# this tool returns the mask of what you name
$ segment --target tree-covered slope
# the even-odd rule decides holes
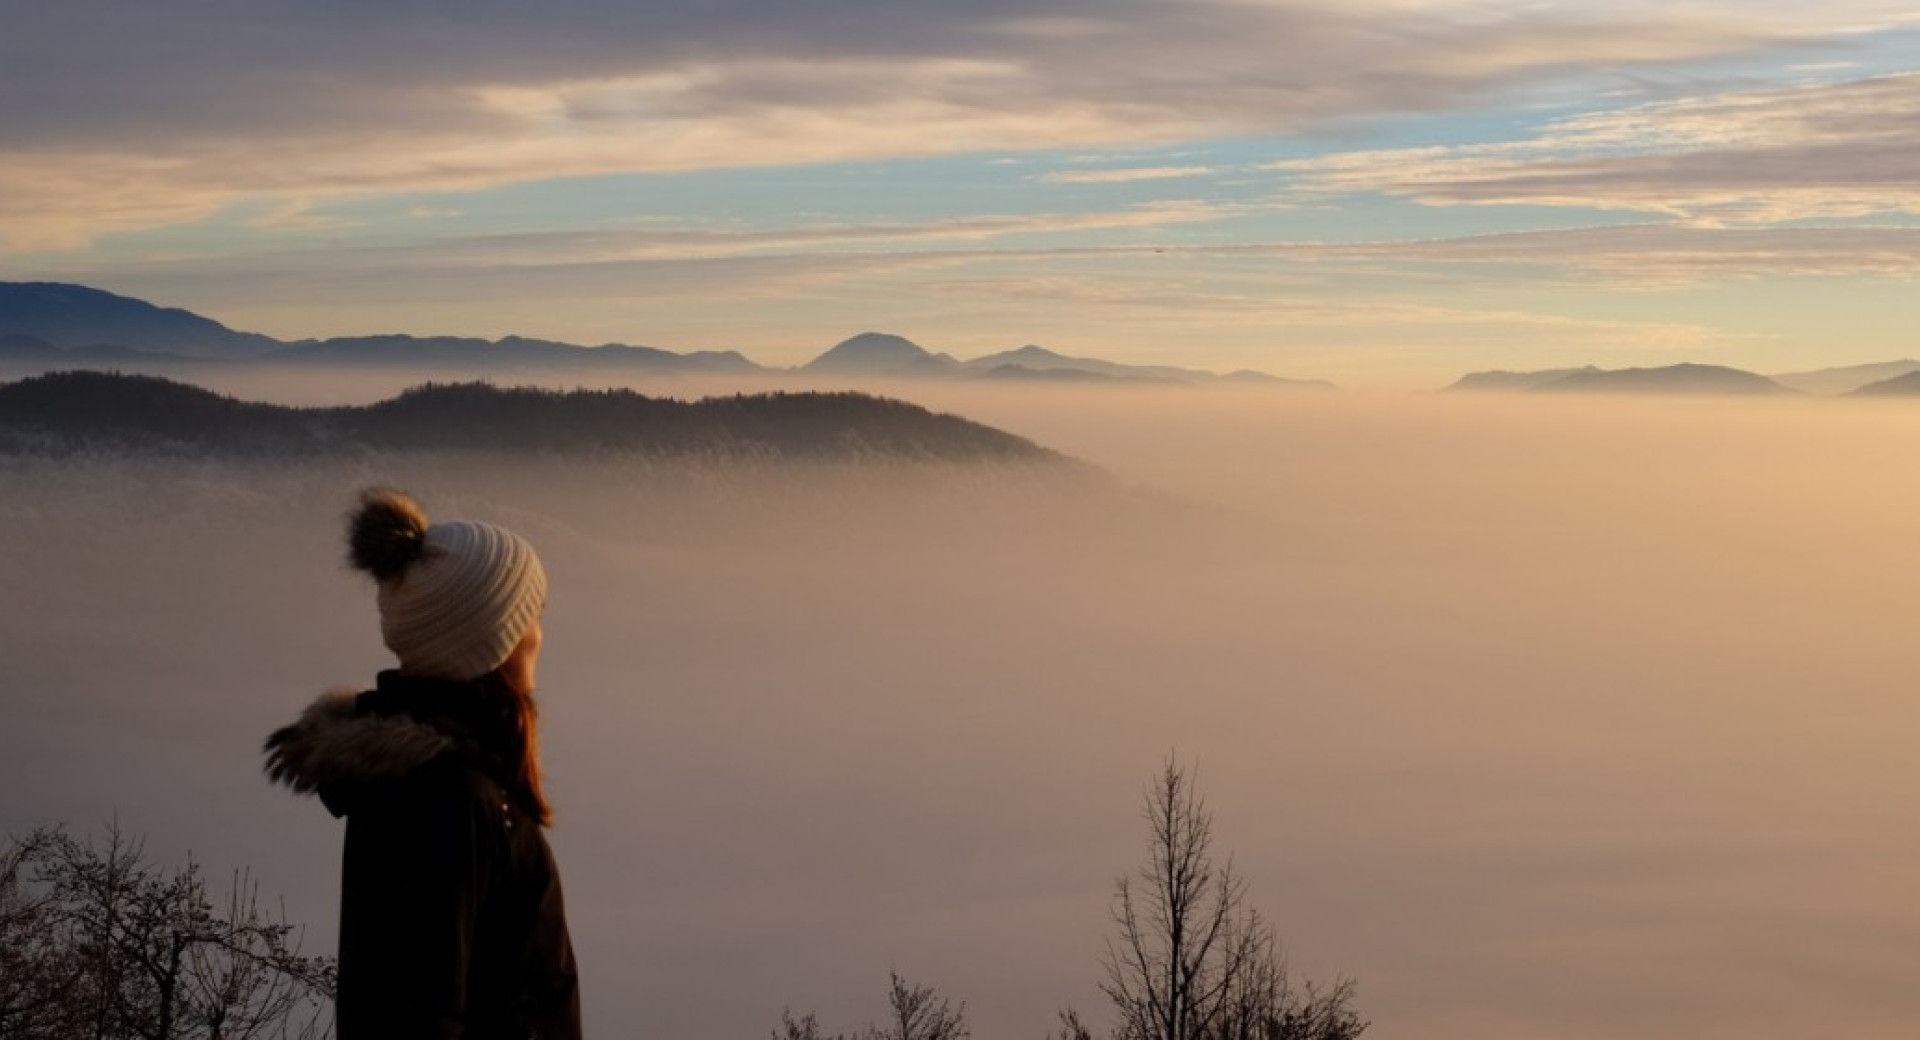
[[[695,402],[650,397],[626,390],[560,392],[472,383],[423,385],[369,406],[298,408],[242,401],[160,377],[66,371],[0,385],[0,449],[15,452],[111,451],[251,455],[328,453],[358,450],[682,454],[737,454],[767,457],[873,457],[951,461],[990,460],[1053,460],[1061,457],[1022,438],[957,416],[938,414],[905,402],[855,393],[778,393],[713,398]]]

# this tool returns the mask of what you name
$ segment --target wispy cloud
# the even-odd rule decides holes
[[[1907,278],[1920,274],[1920,227],[1766,228],[1722,228],[1680,224],[1666,224],[1537,231],[1412,242],[1306,245],[1269,247],[1271,254],[1295,260],[1330,263],[1465,264],[1531,268],[1552,279],[1567,279],[1633,289],[1668,289],[1774,276],[1881,276]],[[1508,273],[1505,278],[1525,280],[1526,276]]]
[[[1114,169],[1056,171],[1040,176],[1040,180],[1051,183],[1080,184],[1101,184],[1196,177],[1211,175],[1216,171],[1208,166],[1158,166]]]
[[[63,271],[63,277],[105,284],[177,290],[180,285],[215,284],[239,294],[345,302],[355,299],[453,298],[489,295],[527,299],[546,295],[635,297],[710,291],[722,298],[773,292],[877,272],[899,272],[1043,256],[1104,255],[1098,251],[1030,245],[1051,236],[1110,231],[1144,231],[1225,220],[1240,212],[1236,207],[1201,201],[1168,201],[1103,211],[993,215],[906,222],[817,223],[764,228],[654,227],[453,236],[402,245],[330,244],[323,248],[177,258],[129,265],[77,265]]]
[[[246,223],[251,227],[264,230],[341,231],[359,226],[359,221],[314,212],[304,202],[289,200],[278,203],[266,211],[250,217]]]
[[[698,301],[794,296],[852,282],[885,283],[896,298],[974,295],[1003,307],[1056,304],[1063,319],[1092,322],[1121,311],[1175,324],[1257,322],[1412,328],[1420,322],[1459,326],[1449,315],[1501,311],[1501,307],[1465,308],[1457,302],[1470,295],[1488,299],[1527,286],[1640,291],[1669,290],[1775,276],[1920,277],[1920,227],[1722,229],[1677,224],[1579,228],[1426,240],[1205,245],[1020,245],[1030,237],[1065,231],[1162,227],[1217,219],[1230,210],[1188,203],[1090,214],[1050,214],[898,224],[823,225],[755,230],[682,228],[464,236],[405,246],[353,247],[72,267],[61,276],[171,298],[194,292],[209,300],[329,305],[435,300],[631,299]],[[1564,327],[1549,313],[1529,319],[1544,326]]]
[[[416,245],[326,251],[328,255],[351,257],[353,262],[378,262],[415,266],[455,263],[590,263],[632,260],[703,260],[742,256],[834,252],[883,252],[941,243],[1001,247],[1034,237],[1079,232],[1161,228],[1226,220],[1242,211],[1236,206],[1196,200],[1171,200],[1100,211],[986,215],[908,222],[854,222],[806,224],[754,229],[693,227],[541,232],[484,236],[462,236]]]
[[[1269,168],[1293,175],[1295,191],[1322,194],[1377,192],[1405,196],[1433,205],[1539,205],[1647,212],[1705,224],[1775,223],[1812,218],[1842,218],[1920,210],[1920,74],[1902,74],[1837,83],[1741,91],[1700,98],[1660,102],[1562,120],[1529,140],[1499,144],[1355,152],[1274,164]]]
[[[1684,321],[1577,316],[1460,300],[1450,303],[1401,292],[1346,288],[1341,293],[1299,284],[1283,269],[1216,279],[1193,277],[1175,281],[1141,271],[1092,275],[1041,270],[1016,265],[991,276],[934,276],[925,282],[927,292],[956,296],[993,309],[1001,321],[1039,329],[1057,314],[1072,315],[1074,325],[1111,334],[1124,327],[1128,336],[1187,342],[1196,332],[1196,315],[1205,315],[1206,337],[1224,342],[1269,341],[1281,330],[1290,345],[1381,350],[1403,357],[1480,350],[1491,344],[1518,345],[1560,357],[1613,358],[1705,356],[1746,342],[1750,338],[1705,324]]]

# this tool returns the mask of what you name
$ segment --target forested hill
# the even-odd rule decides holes
[[[113,453],[268,457],[361,451],[464,451],[977,461],[1066,461],[1063,457],[1022,438],[956,416],[940,414],[900,401],[854,393],[782,393],[712,398],[695,402],[649,397],[627,390],[561,392],[502,388],[482,383],[426,384],[370,406],[299,408],[243,401],[159,377],[76,371],[55,373],[0,385],[0,452],[15,454]]]

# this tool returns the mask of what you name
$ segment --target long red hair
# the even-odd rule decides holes
[[[506,770],[509,791],[544,828],[552,825],[553,811],[543,791],[543,774],[540,762],[538,730],[538,706],[532,694],[515,688],[494,671],[481,680],[502,706],[503,731],[494,750]]]

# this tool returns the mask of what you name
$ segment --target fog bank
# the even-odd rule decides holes
[[[966,1002],[976,1037],[1041,1036],[1067,1003],[1104,1022],[1096,988],[1111,880],[1140,859],[1139,789],[1171,749],[1197,762],[1219,835],[1305,974],[1353,974],[1377,1035],[1443,1039],[1905,1037],[1920,1017],[1920,916],[1907,899],[1919,861],[1907,654],[1920,605],[1920,498],[1908,478],[1920,411],[1854,402],[1593,401],[922,385],[900,395],[996,425],[1105,467],[1116,483],[1058,487],[1033,470],[689,467],[549,459],[366,458],[298,471],[178,462],[140,469],[0,460],[0,621],[13,723],[0,732],[0,827],[117,818],[165,856],[192,850],[214,875],[249,862],[324,950],[332,940],[339,829],[316,804],[265,786],[257,743],[327,685],[364,683],[384,665],[370,590],[340,564],[340,518],[361,483],[409,486],[437,516],[495,519],[534,539],[553,579],[541,688],[561,856],[594,1033],[682,1038],[765,1034],[788,1005],[840,1030],[877,1014],[889,967]],[[375,395],[375,386],[285,386],[280,396]]]

